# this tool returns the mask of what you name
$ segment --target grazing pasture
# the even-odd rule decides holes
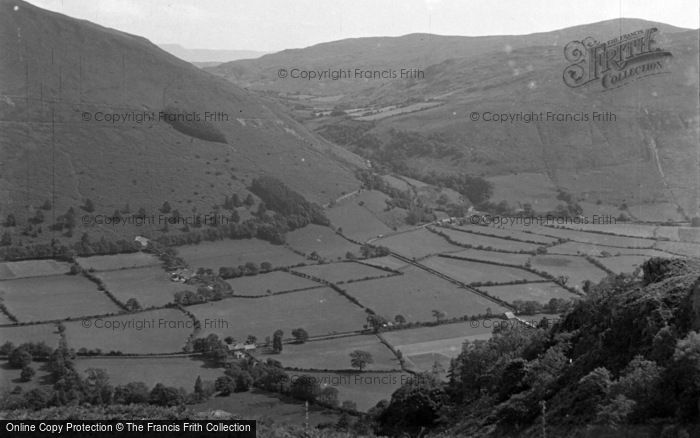
[[[504,308],[485,298],[442,279],[416,267],[409,267],[404,270],[404,275],[343,285],[348,293],[379,314],[391,320],[398,314],[404,316],[407,321],[426,321],[435,320],[432,310],[438,310],[446,313],[447,318],[469,315],[485,314],[489,307],[494,313],[505,312]]]
[[[97,290],[97,285],[80,275],[58,275],[0,281],[0,297],[4,302],[10,312],[16,316],[20,322],[44,321],[91,315],[96,315],[119,312],[122,310],[102,292]]]
[[[233,267],[250,262],[256,263],[269,262],[275,267],[296,265],[306,260],[302,257],[296,254],[283,246],[273,245],[265,241],[254,239],[245,239],[241,240],[222,240],[210,242],[203,242],[197,245],[185,245],[177,248],[178,253],[194,270],[201,267],[212,269],[217,272],[220,267]]]
[[[371,242],[375,245],[385,246],[403,256],[416,259],[435,254],[460,251],[464,248],[449,243],[446,239],[434,233],[423,228],[394,235]]]
[[[526,254],[521,254],[498,252],[493,251],[472,249],[470,248],[460,252],[450,254],[450,256],[468,259],[479,260],[516,266],[521,266],[525,265],[532,255]]]
[[[161,264],[160,260],[155,256],[151,254],[140,252],[132,253],[108,255],[101,255],[86,257],[77,257],[76,260],[80,266],[86,269],[91,269],[97,271],[105,271],[153,266],[157,266]]]
[[[96,276],[102,279],[107,289],[119,300],[124,303],[131,298],[135,298],[143,307],[162,306],[173,301],[173,297],[176,292],[189,289],[193,291],[194,287],[171,281],[167,272],[158,266],[98,272]]]
[[[320,257],[331,260],[344,259],[347,252],[351,252],[356,256],[360,254],[360,247],[345,239],[330,228],[312,224],[287,234],[286,240],[288,245],[292,248],[309,256],[311,253],[316,252]]]
[[[210,302],[187,307],[202,323],[202,330],[199,336],[203,337],[214,332],[222,338],[230,335],[239,340],[243,340],[249,335],[254,335],[261,341],[278,329],[283,330],[285,339],[292,337],[291,330],[302,327],[312,336],[361,330],[366,322],[366,313],[346,298],[329,288],[319,288],[287,294],[282,294],[259,298],[230,298],[215,302]],[[205,326],[205,321],[212,321],[209,326]]]
[[[598,233],[594,233],[574,230],[548,226],[532,225],[528,227],[522,226],[520,228],[530,231],[534,233],[546,235],[578,242],[608,246],[634,248],[650,248],[654,245],[655,241],[651,239],[647,239],[631,237],[616,236]]]
[[[0,263],[0,280],[8,280],[22,278],[60,275],[69,272],[70,264],[53,260],[24,260],[26,261],[4,262]]]
[[[541,281],[543,278],[526,270],[513,267],[507,267],[484,263],[462,260],[458,260],[446,257],[435,256],[421,261],[422,264],[454,279],[466,284],[491,282],[498,283],[504,283],[523,280],[528,281]]]
[[[325,370],[342,369],[348,370],[352,368],[350,361],[350,353],[355,350],[361,350],[369,352],[373,358],[373,363],[364,368],[369,371],[376,370],[397,370],[401,368],[398,360],[389,348],[385,345],[374,335],[360,335],[354,336],[307,342],[303,344],[286,344],[281,354],[275,355],[262,354],[257,357],[263,360],[269,357],[279,361],[286,367],[292,368]]]
[[[234,295],[251,296],[265,295],[269,293],[273,293],[310,288],[316,287],[320,287],[320,284],[311,280],[307,279],[281,271],[274,271],[269,273],[252,276],[245,276],[227,280],[225,281],[230,284],[234,291]]]
[[[489,248],[505,251],[514,252],[533,252],[541,245],[487,236],[443,227],[440,227],[435,229],[448,236],[453,241],[465,245],[469,245],[476,248],[480,247],[484,249]]]
[[[551,282],[545,283],[535,283],[481,287],[480,288],[489,294],[510,303],[517,300],[530,301],[536,301],[542,304],[549,302],[552,298],[571,299],[577,298],[577,295],[573,294],[555,283]]]
[[[333,283],[341,283],[350,280],[357,280],[374,278],[395,275],[390,272],[372,267],[361,263],[351,262],[336,263],[313,265],[298,268],[294,268],[293,271],[320,278]]]
[[[365,241],[378,235],[387,233],[393,230],[384,223],[371,211],[365,205],[359,205],[357,199],[351,198],[325,211],[326,215],[334,226],[341,228],[343,234],[353,239],[360,241]]]
[[[588,255],[592,256],[611,255],[615,256],[620,255],[641,255],[649,257],[668,257],[669,254],[658,250],[650,249],[644,249],[617,247],[599,245],[587,243],[571,242],[567,242],[562,244],[556,245],[547,249],[547,254],[578,255]]]
[[[698,243],[674,242],[658,241],[654,248],[664,251],[666,251],[677,256],[700,257],[700,244]]]
[[[111,385],[124,385],[131,382],[143,382],[151,389],[158,383],[178,388],[183,386],[189,393],[193,390],[195,381],[199,375],[204,381],[213,381],[224,373],[222,369],[208,366],[201,359],[189,357],[149,357],[145,358],[121,357],[81,358],[76,361],[77,370],[83,373],[88,369],[93,368],[103,369],[109,376]]]
[[[405,383],[411,378],[411,374],[403,372],[351,372],[315,372],[293,371],[287,373],[293,382],[304,375],[313,377],[322,388],[329,386],[335,387],[338,391],[338,399],[341,403],[346,400],[351,400],[357,404],[357,409],[361,411],[367,411],[383,399],[390,399],[393,392]]]
[[[100,318],[90,318],[83,321],[73,321],[65,323],[67,341],[69,346],[77,351],[81,348],[92,349],[100,349],[104,354],[113,351],[119,351],[125,354],[150,354],[182,352],[188,337],[194,330],[194,323],[192,319],[177,309],[160,309],[151,311]]]
[[[589,280],[596,283],[606,277],[607,273],[589,262],[583,257],[559,255],[539,255],[531,258],[531,265],[533,269],[546,272],[556,277],[563,275],[569,278],[567,285],[575,287],[580,287],[582,282]]]
[[[16,345],[28,342],[36,343],[43,342],[53,348],[57,347],[59,342],[59,337],[56,324],[35,324],[31,325],[6,327],[0,327],[0,344],[9,341]]]
[[[621,256],[599,258],[598,261],[615,273],[632,273],[636,268],[641,266],[649,257],[644,256],[626,255]]]
[[[510,238],[527,242],[532,242],[544,245],[555,243],[559,240],[557,238],[540,235],[516,229],[513,228],[507,225],[501,226],[485,226],[464,224],[466,225],[455,226],[455,228],[469,232],[476,233],[504,238]]]
[[[410,264],[393,256],[386,256],[380,257],[360,260],[359,262],[370,266],[375,266],[381,268],[388,268],[394,270],[400,270],[404,268]]]

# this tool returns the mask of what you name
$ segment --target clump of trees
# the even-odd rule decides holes
[[[306,200],[303,196],[286,186],[283,182],[276,178],[269,176],[261,176],[253,180],[249,190],[262,200],[267,208],[271,209],[284,216],[291,229],[301,228],[309,223],[326,226],[330,225],[330,222],[323,212],[321,207]]]

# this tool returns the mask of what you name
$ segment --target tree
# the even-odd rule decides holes
[[[367,321],[369,326],[376,332],[377,332],[383,327],[387,324],[387,320],[383,317],[381,315],[373,314],[369,314],[367,317]]]
[[[171,387],[167,387],[161,383],[157,383],[150,394],[149,400],[151,404],[162,406],[176,406],[182,404],[184,401],[184,396],[177,388]]]
[[[446,317],[446,313],[442,311],[438,310],[433,310],[432,313],[433,317],[436,318],[436,322],[438,322],[438,323]]]
[[[447,401],[447,397],[444,391],[442,382],[430,373],[423,373],[412,378],[393,393],[390,405],[378,416],[381,427],[381,434],[393,435],[399,431],[412,435],[422,429],[434,426],[439,417],[439,411]]]
[[[372,355],[368,352],[361,350],[355,350],[350,353],[351,361],[351,367],[358,368],[361,372],[368,365],[373,363]]]
[[[6,230],[3,234],[1,239],[0,240],[0,246],[8,246],[12,244],[12,239],[11,234],[7,231]]]
[[[130,298],[125,304],[125,306],[127,310],[132,312],[137,311],[142,309],[142,308],[139,302],[134,298]]]
[[[86,370],[86,376],[85,380],[86,390],[88,397],[93,404],[108,404],[112,402],[113,395],[114,391],[113,387],[109,384],[109,375],[102,369],[90,368]]]
[[[257,337],[253,335],[248,335],[248,336],[245,343],[248,344],[255,345],[257,341]]]
[[[316,400],[330,406],[335,407],[339,406],[338,393],[338,389],[332,386],[328,386],[320,390]]]
[[[204,393],[203,382],[200,375],[199,375],[195,381],[194,388],[194,394],[198,397],[196,398],[202,399]]]
[[[320,392],[321,389],[317,379],[315,377],[307,375],[302,375],[292,382],[290,390],[291,394],[293,397],[303,401],[314,401]]]
[[[341,405],[341,408],[345,410],[356,411],[357,409],[357,405],[354,401],[348,400],[344,400]]]
[[[308,340],[309,336],[307,332],[307,331],[302,328],[297,328],[292,331],[292,335],[295,339],[296,343],[302,344],[306,342]]]
[[[224,342],[229,345],[234,344],[236,339],[231,336],[228,336],[224,338]]]
[[[281,352],[283,348],[283,331],[278,329],[278,330],[274,332],[273,336],[272,343],[273,352],[276,353],[282,353]]]
[[[15,369],[21,369],[30,364],[32,360],[32,355],[22,347],[18,347],[13,350],[8,357],[8,361],[10,366]]]
[[[170,206],[169,202],[165,201],[162,205],[160,209],[160,212],[164,214],[166,214],[170,213],[171,209],[171,204]]]
[[[141,382],[130,382],[128,384],[116,387],[114,393],[114,402],[118,404],[143,404],[149,402],[149,390],[145,383]]]
[[[260,269],[261,271],[268,272],[272,270],[272,264],[269,262],[262,262],[260,265]]]
[[[20,377],[21,381],[26,382],[30,381],[32,378],[36,373],[36,372],[31,366],[27,365],[22,368],[20,375]]]
[[[12,227],[16,226],[16,219],[14,215],[14,214],[9,213],[6,217],[6,219],[3,225],[6,227]]]
[[[215,383],[215,387],[216,391],[220,393],[221,396],[227,396],[236,391],[236,384],[235,379],[227,375],[225,375],[216,379]]]
[[[244,201],[244,205],[248,207],[250,207],[255,204],[255,201],[252,195],[250,194],[248,194],[245,199]]]
[[[406,320],[404,316],[400,314],[397,314],[394,319],[394,320],[396,323],[401,325],[406,323]]]

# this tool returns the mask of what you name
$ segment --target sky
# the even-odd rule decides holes
[[[700,2],[695,0],[397,0],[29,0],[30,4],[144,37],[158,44],[177,44],[189,48],[251,50],[272,52],[290,48],[298,48],[340,39],[373,36],[398,36],[413,33],[474,36],[507,34],[514,35],[548,31],[621,17],[645,19],[693,29],[700,27]]]

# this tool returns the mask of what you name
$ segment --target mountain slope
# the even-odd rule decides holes
[[[370,159],[388,161],[388,165],[423,174],[430,171],[441,173],[467,172],[511,181],[505,188],[496,187],[496,193],[508,192],[512,186],[532,191],[529,195],[494,198],[495,203],[504,199],[519,208],[544,196],[541,189],[527,186],[530,179],[545,180],[550,187],[546,192],[556,194],[558,189],[572,193],[588,214],[612,211],[616,216],[626,204],[635,218],[652,221],[683,220],[697,215],[700,204],[700,181],[697,145],[700,140],[700,109],[698,105],[698,32],[638,19],[622,19],[523,36],[458,37],[418,34],[395,38],[369,38],[345,40],[263,56],[258,59],[224,64],[209,70],[245,87],[275,93],[308,127]],[[562,81],[562,73],[569,63],[562,50],[568,42],[591,36],[602,43],[624,33],[657,27],[656,46],[671,53],[663,74],[647,77],[604,92],[599,83],[571,89]],[[324,80],[278,79],[277,68],[314,70],[353,68],[390,69],[421,68],[425,76],[412,79],[361,80],[357,79]],[[514,114],[576,114],[611,113],[615,119],[583,122],[550,120],[504,122],[472,121],[469,117],[473,111],[481,118],[484,112]],[[424,142],[438,145],[428,152],[418,147],[406,156],[377,152],[398,139],[391,131],[418,133]],[[330,114],[336,108],[346,109],[347,115]]]
[[[0,218],[13,213],[23,225],[47,200],[54,204],[45,214],[52,218],[72,207],[76,209],[89,198],[95,206],[94,213],[108,215],[128,204],[134,212],[142,207],[148,215],[158,213],[158,208],[166,201],[185,215],[191,212],[209,213],[231,193],[244,194],[253,177],[272,174],[313,202],[324,203],[358,187],[353,171],[360,159],[314,135],[283,113],[275,102],[266,101],[178,59],[143,38],[49,12],[20,1],[0,0],[0,196]],[[169,123],[161,119],[161,111],[178,116],[199,115],[200,122]],[[114,113],[125,119],[117,122],[102,121]],[[206,111],[218,117],[205,121]],[[104,233],[118,233],[118,227],[112,227]]]

